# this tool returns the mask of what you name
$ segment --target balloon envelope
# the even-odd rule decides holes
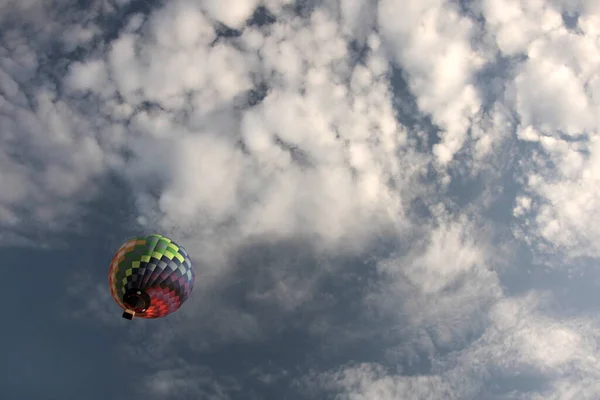
[[[157,234],[132,238],[122,245],[113,257],[109,271],[109,285],[111,294],[116,303],[126,312],[122,316],[130,320],[134,316],[144,318],[158,318],[163,317],[177,310],[187,299],[192,291],[195,278],[195,274],[188,254],[184,248],[168,238]]]

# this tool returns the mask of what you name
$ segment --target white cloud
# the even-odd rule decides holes
[[[550,30],[562,28],[562,20],[559,10],[551,6],[550,2],[536,1],[522,3],[511,0],[483,0],[482,5],[482,11],[484,16],[500,50],[506,54],[511,55],[526,52],[531,42]]]
[[[541,141],[544,151],[556,165],[551,171],[542,164],[527,175],[527,188],[532,195],[524,197],[525,201],[533,206],[533,212],[526,215],[523,219],[526,227],[530,226],[534,229],[526,231],[533,236],[533,240],[540,238],[552,244],[553,250],[560,250],[571,256],[590,256],[597,257],[599,249],[596,243],[600,235],[596,224],[599,220],[597,195],[598,177],[596,171],[599,164],[599,141],[595,136],[587,143],[569,143],[565,140],[543,137]]]
[[[577,72],[582,66],[578,65],[568,66],[545,55],[541,57],[536,54],[539,50],[533,44],[529,54],[529,58],[515,79],[515,84],[516,110],[520,115],[522,127],[533,126],[545,132],[561,131],[571,136],[586,131],[595,130],[597,123],[596,118],[585,90],[586,79],[581,74],[588,75],[588,71]],[[579,56],[572,55],[577,58],[587,58],[595,53],[582,52]],[[556,51],[557,46],[554,42],[551,50]],[[546,47],[550,47],[548,43],[545,43]],[[596,52],[599,57],[600,53]],[[576,35],[566,34],[570,36]]]
[[[139,198],[148,199],[143,182],[160,186],[161,193],[156,204],[142,213],[163,215],[159,219],[166,230],[175,227],[185,232],[209,224],[208,231],[233,222],[225,234],[242,237],[267,234],[285,237],[298,234],[315,235],[326,245],[335,245],[353,237],[361,243],[373,232],[392,223],[389,217],[402,212],[402,200],[388,185],[390,179],[401,183],[400,164],[395,155],[405,144],[405,133],[395,121],[386,74],[387,66],[376,37],[371,38],[372,50],[365,64],[352,69],[346,49],[347,43],[332,20],[324,12],[316,12],[309,23],[288,16],[263,31],[248,29],[239,40],[205,47],[212,32],[203,17],[184,2],[156,12],[149,32],[159,39],[155,42],[133,34],[124,34],[112,44],[107,66],[118,90],[133,109],[146,99],[160,105],[165,111],[140,112],[132,120],[132,126],[138,134],[128,145],[136,156],[127,168],[127,176],[137,185]],[[271,87],[261,105],[240,112],[236,108],[236,98],[245,96],[257,77],[280,77],[266,80]],[[111,87],[100,83],[100,74],[87,74],[78,65],[70,77],[76,88]],[[181,15],[195,20],[193,32],[173,23]],[[161,38],[180,28],[176,35],[184,45],[176,47]],[[240,52],[233,43],[249,46],[252,51]],[[96,78],[94,84],[87,82],[87,76]],[[240,139],[247,152],[238,148]],[[199,31],[205,39],[198,43]],[[346,86],[343,75],[351,81]],[[156,165],[157,157],[165,160]]]
[[[107,79],[107,72],[103,61],[94,60],[84,63],[78,62],[71,65],[69,73],[65,79],[67,86],[74,90],[81,91],[85,91],[89,90],[100,94],[104,89]]]
[[[246,29],[241,38],[210,45],[216,35],[210,23],[197,4],[178,0],[155,12],[136,34],[130,29],[111,42],[104,57],[73,63],[69,68],[63,86],[73,94],[91,92],[98,108],[109,114],[113,122],[98,120],[88,126],[89,138],[68,139],[84,120],[63,98],[54,103],[71,113],[75,121],[49,116],[55,135],[61,137],[69,167],[48,165],[45,180],[72,197],[87,179],[114,166],[123,168],[136,189],[142,221],[159,221],[165,230],[176,226],[182,231],[192,231],[209,223],[208,231],[233,222],[225,235],[314,235],[324,246],[338,245],[347,239],[359,246],[374,232],[393,224],[404,206],[400,195],[389,187],[390,180],[398,185],[411,181],[411,175],[400,174],[402,169],[420,172],[411,159],[396,160],[398,150],[411,157],[406,148],[406,132],[395,122],[384,54],[374,33],[368,41],[371,48],[364,65],[351,66],[345,37],[325,11],[316,11],[308,22],[282,13],[280,21],[263,29]],[[238,99],[245,97],[257,79],[265,79],[270,88],[264,101],[254,109],[238,110]],[[118,155],[126,149],[135,155],[125,166]],[[162,108],[144,111],[146,101]],[[160,191],[155,203],[151,194]],[[246,15],[254,9],[248,2]],[[40,99],[55,96],[46,92]],[[240,140],[248,151],[238,148]]]
[[[538,149],[529,160],[521,162],[526,189],[518,202],[527,205],[527,214],[521,206],[515,207],[515,215],[520,218],[523,237],[536,246],[541,243],[540,249],[546,249],[552,252],[563,252],[567,257],[598,256],[597,240],[600,232],[596,229],[598,218],[595,201],[597,189],[595,174],[597,156],[598,109],[599,105],[596,87],[598,81],[597,66],[600,61],[600,52],[596,44],[598,33],[592,25],[597,18],[597,11],[587,7],[580,8],[578,22],[581,33],[568,30],[563,27],[559,8],[539,1],[522,8],[515,8],[515,13],[535,32],[530,35],[524,35],[518,51],[526,53],[529,58],[517,69],[514,82],[510,84],[507,93],[510,106],[519,118],[520,124],[516,133],[521,140],[538,143]],[[500,30],[508,28],[510,19],[499,18],[497,22]],[[500,6],[508,2],[490,1],[488,5]],[[524,31],[520,24],[512,24],[510,29]]]
[[[373,0],[343,0],[339,2],[339,7],[341,18],[342,16],[341,28],[346,31],[356,40],[363,44],[367,39],[374,26],[376,18],[377,3]]]
[[[247,20],[251,17],[254,11],[259,4],[259,0],[203,0],[203,6],[206,11],[207,15],[216,20],[223,23],[229,27],[236,29],[242,28]]]
[[[417,103],[421,111],[431,115],[432,121],[442,129],[441,142],[434,146],[433,152],[438,162],[443,165],[448,164],[463,145],[473,118],[481,107],[481,100],[474,86],[474,74],[484,61],[483,55],[471,46],[474,29],[472,21],[460,15],[457,9],[449,3],[439,0],[434,0],[408,3],[396,0],[382,0],[379,5],[379,25],[385,42],[397,62],[407,75],[409,87],[416,97]]]

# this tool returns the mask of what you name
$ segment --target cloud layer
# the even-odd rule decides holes
[[[52,243],[61,233],[84,230],[90,202],[104,197],[131,197],[133,212],[124,221],[133,230],[160,231],[178,238],[192,254],[200,281],[187,307],[153,332],[147,344],[159,354],[178,354],[176,343],[184,343],[197,358],[176,356],[141,381],[140,390],[178,398],[235,398],[246,377],[222,377],[200,359],[215,346],[254,345],[292,331],[308,339],[308,354],[330,354],[339,364],[280,359],[276,368],[287,373],[256,372],[263,382],[288,382],[286,391],[331,393],[341,399],[594,398],[600,395],[596,351],[599,319],[586,311],[563,313],[556,306],[558,283],[530,278],[550,269],[561,280],[584,272],[599,258],[598,170],[600,157],[598,136],[600,10],[595,2],[484,0],[471,2],[376,0],[305,1],[297,3],[285,0],[171,1],[151,7],[136,1],[97,1],[85,9],[67,8],[61,3],[0,1],[0,15],[7,28],[0,36],[0,238],[7,244]],[[104,298],[79,311],[106,314],[111,299]],[[101,294],[104,286],[76,275],[81,287]],[[127,190],[106,192],[101,189],[108,179],[118,180]],[[286,368],[295,362],[307,366],[289,376]]]

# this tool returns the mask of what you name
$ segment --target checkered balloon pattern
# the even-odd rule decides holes
[[[110,265],[109,274],[109,284],[112,297],[122,309],[126,309],[123,299],[124,294],[130,289],[142,290],[150,297],[151,303],[148,309],[141,313],[136,313],[136,317],[147,318],[157,318],[165,316],[177,310],[188,298],[193,288],[195,276],[190,259],[185,249],[170,239],[160,235],[154,234],[146,236],[133,238],[124,243],[114,256]]]

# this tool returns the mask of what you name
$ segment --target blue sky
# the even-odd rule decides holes
[[[174,0],[167,2],[124,0],[80,1],[0,0],[0,245],[3,255],[0,277],[4,307],[0,397],[15,400],[125,399],[206,400],[303,399],[368,400],[417,399],[600,399],[598,296],[600,128],[600,9],[595,1],[417,0]],[[192,296],[178,312],[163,319],[124,321],[107,288],[108,265],[116,249],[131,236],[156,232],[167,235],[186,247],[194,263],[197,281]]]

